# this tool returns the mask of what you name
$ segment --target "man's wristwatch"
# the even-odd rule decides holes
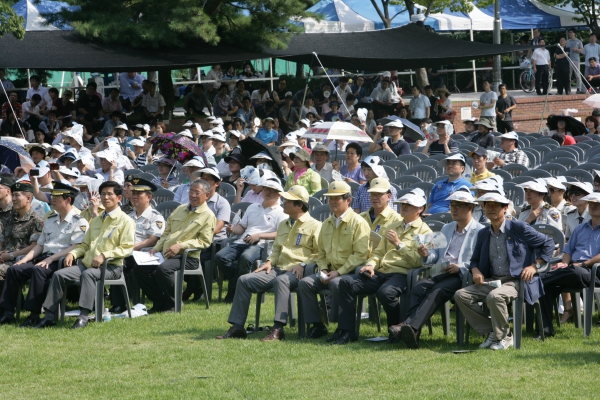
[[[13,252],[12,252],[8,255],[10,256],[10,260],[13,261],[14,261],[15,257]]]
[[[303,262],[299,264],[301,267],[305,268],[307,265],[305,262]]]
[[[536,269],[538,269],[538,270],[542,268],[543,264],[542,264],[538,262],[536,262],[535,265]]]

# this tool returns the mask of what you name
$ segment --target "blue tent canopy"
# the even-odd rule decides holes
[[[307,10],[322,15],[323,19],[320,23],[310,19],[301,20],[307,33],[324,32],[344,32],[384,29],[381,19],[370,1],[364,0],[322,0]],[[570,10],[547,6],[535,0],[501,0],[500,4],[501,26],[502,30],[527,30],[533,28],[554,29],[585,25],[572,19],[577,15]],[[442,13],[430,14],[424,23],[438,31],[493,30],[494,6],[478,8],[475,3],[474,9],[470,13],[454,12],[447,9]],[[411,22],[408,13],[400,6],[389,6],[390,17],[401,11],[392,21],[392,28],[406,25]],[[424,8],[416,3],[415,10]]]

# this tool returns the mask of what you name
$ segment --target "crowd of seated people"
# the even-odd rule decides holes
[[[291,113],[295,97],[287,92],[285,79],[280,79],[277,90],[249,95],[239,80],[230,99],[228,85],[210,86],[220,102],[208,102],[201,84],[186,99],[189,116],[177,136],[194,141],[203,153],[181,161],[153,146],[153,137],[169,131],[159,117],[164,111],[154,83],[137,78],[139,74],[125,73],[132,89],[148,90],[143,99],[114,90],[103,101],[90,83],[69,114],[70,95],[35,93],[22,105],[12,98],[3,110],[6,121],[19,121],[30,126],[39,117],[39,128],[23,147],[31,159],[12,166],[3,165],[0,174],[0,323],[41,329],[59,324],[60,304],[75,282],[82,290],[69,300],[80,310],[72,329],[86,328],[95,309],[96,285],[102,279],[119,279],[123,274],[133,276],[150,304],[149,314],[177,311],[176,274],[181,268],[219,275],[227,282],[226,303],[231,303],[230,328],[219,339],[247,337],[246,321],[252,293],[275,291],[275,320],[263,341],[283,340],[290,313],[290,291],[297,291],[309,340],[327,336],[327,341],[339,345],[358,340],[356,297],[375,295],[385,310],[390,342],[419,348],[422,327],[443,304],[453,300],[471,327],[483,336],[481,347],[504,351],[514,344],[507,305],[518,297],[520,285],[526,287],[525,302],[541,304],[543,323],[538,332],[539,338],[555,336],[553,306],[559,295],[564,306],[562,322],[570,321],[576,311],[566,290],[583,289],[592,283],[591,267],[600,261],[596,228],[600,222],[600,169],[579,176],[557,173],[514,181],[515,168],[535,169],[544,165],[527,151],[537,139],[556,149],[560,142],[534,134],[493,132],[488,121],[466,121],[467,131],[456,135],[451,120],[432,121],[419,88],[413,89],[414,111],[421,113],[422,142],[409,143],[405,125],[398,119],[375,125],[372,144],[302,138],[309,129],[322,123],[322,115]],[[326,85],[310,107],[330,106],[329,115],[339,113],[335,103],[365,94],[344,79],[340,79],[333,98]],[[435,175],[403,184],[407,169],[392,162],[413,159],[417,153],[420,160],[434,160]],[[595,142],[598,122],[590,115],[586,140],[574,144],[573,160],[583,165]],[[196,275],[187,276],[183,301],[207,299],[211,292]],[[110,313],[124,313],[130,300],[110,290]],[[349,113],[349,123],[366,128],[369,112],[360,105]],[[31,281],[22,308],[29,312],[24,320],[16,321],[17,300],[23,283]],[[431,233],[441,228],[427,223],[439,217],[443,222],[444,246],[431,247]],[[564,249],[556,249],[554,239],[541,232],[540,227],[551,227],[568,240]],[[132,252],[159,253],[165,259],[153,264],[142,263]],[[147,123],[126,123],[138,103],[143,107]],[[412,270],[431,265],[431,273],[409,285]],[[252,136],[263,150],[249,153],[243,140]],[[316,204],[328,205],[327,216],[310,214]],[[317,296],[328,288],[330,300],[322,310]],[[160,206],[165,196],[175,203],[166,214]],[[322,311],[337,328],[331,332],[323,322]],[[378,90],[386,91],[391,83],[383,78]],[[572,137],[560,123],[557,133]],[[471,277],[472,285],[463,286],[465,276]],[[287,124],[287,134],[282,134],[280,122]],[[266,97],[260,112],[253,108]],[[242,212],[232,213],[232,207],[242,207]],[[22,137],[21,130],[7,136]],[[393,110],[391,103],[379,109]],[[44,109],[41,103],[57,105]],[[399,302],[408,302],[404,312]],[[393,112],[406,113],[404,106]]]

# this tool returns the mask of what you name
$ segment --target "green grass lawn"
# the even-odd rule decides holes
[[[407,350],[403,344],[369,343],[361,339],[377,335],[376,326],[363,320],[360,342],[342,346],[329,346],[323,338],[316,341],[298,340],[296,328],[286,328],[287,340],[274,343],[262,343],[259,339],[265,334],[260,332],[245,340],[232,339],[220,341],[213,338],[228,329],[227,317],[230,305],[214,302],[207,311],[202,303],[186,303],[182,314],[165,314],[89,325],[86,329],[74,331],[68,329],[75,319],[68,319],[64,325],[41,331],[10,326],[0,327],[1,346],[0,351],[0,398],[13,399],[56,398],[101,398],[288,399],[477,398],[593,398],[596,394],[600,355],[600,328],[593,330],[590,338],[584,340],[582,331],[569,324],[557,329],[557,336],[541,344],[526,336],[520,350],[497,351],[485,350],[455,355],[455,337],[443,337],[439,315],[434,321],[434,335],[423,334],[421,350]],[[272,325],[273,295],[269,294],[263,307],[261,325]],[[472,332],[471,344],[466,348],[475,350],[482,340]],[[253,302],[249,321],[253,322]]]

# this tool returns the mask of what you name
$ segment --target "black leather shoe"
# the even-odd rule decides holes
[[[399,341],[397,337],[395,335],[389,334],[388,341],[387,339],[387,344],[397,344]]]
[[[50,327],[52,327],[56,325],[56,322],[53,321],[49,319],[44,318],[36,325],[32,327],[35,329],[40,329]]]
[[[246,330],[242,329],[239,329],[233,326],[224,334],[216,337],[218,339],[238,338],[242,339],[246,339],[247,338],[247,334]]]
[[[339,335],[339,339],[335,342],[332,344],[337,345],[341,345],[357,341],[357,338],[352,335],[348,332],[344,331]]]
[[[85,320],[78,318],[75,323],[71,326],[71,329],[76,329],[85,328],[88,324],[88,320]]]
[[[230,304],[233,303],[234,298],[234,294],[228,293],[227,294],[224,299],[224,303],[226,304]]]
[[[19,326],[22,328],[29,327],[33,327],[37,325],[40,321],[41,319],[38,317],[40,316],[32,317],[31,315]]]
[[[0,325],[5,325],[17,323],[15,318],[10,316],[5,315],[0,318]]]
[[[112,314],[120,314],[127,310],[126,309],[126,308],[119,306],[114,306],[110,308],[109,311]]]
[[[330,343],[338,341],[342,332],[342,330],[338,328],[334,331],[333,335],[326,340],[329,344]]]
[[[388,331],[391,337],[399,338],[401,329],[405,324],[403,321],[402,323],[388,327]]]
[[[311,329],[307,332],[306,337],[308,339],[316,339],[325,336],[328,332],[326,327],[323,325],[319,325],[309,328]]]
[[[400,339],[404,341],[406,344],[408,348],[415,349],[419,347],[417,331],[416,333],[410,325],[403,325],[400,330]]]

